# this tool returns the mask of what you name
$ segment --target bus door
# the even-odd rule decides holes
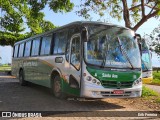
[[[72,88],[78,88],[78,89],[80,88],[80,84],[81,70],[81,39],[80,34],[76,34],[72,36],[70,41],[70,45],[69,60],[69,71],[68,69],[69,75],[69,86]]]

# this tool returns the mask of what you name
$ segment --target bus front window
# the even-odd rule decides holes
[[[149,52],[149,50],[147,51],[142,51],[142,69],[143,71],[150,70],[152,69],[151,60]]]
[[[139,49],[136,41],[134,38],[134,36],[130,30],[124,28],[114,27],[108,27],[110,28],[103,26],[96,27],[98,26],[93,26],[89,28],[89,39],[85,48],[85,58],[86,62],[93,65],[106,67],[125,68],[141,68],[141,62],[140,58]]]
[[[145,40],[146,39],[142,39],[142,71],[145,71],[152,70],[151,58],[151,54],[148,46]]]

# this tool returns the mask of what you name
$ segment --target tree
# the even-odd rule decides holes
[[[144,36],[148,38],[150,42],[149,43],[151,47],[151,49],[155,51],[159,57],[160,55],[160,25],[159,23],[158,27],[157,27],[152,31],[150,35],[146,35]]]
[[[0,20],[0,44],[2,45],[6,45],[11,44],[12,46],[14,42],[21,40],[30,36],[31,35],[33,35],[41,33],[51,29],[55,28],[55,27],[51,22],[44,20],[44,16],[45,16],[43,12],[41,12],[47,5],[55,12],[67,12],[71,11],[74,5],[74,4],[69,1],[71,0],[0,0],[1,15]],[[29,28],[30,30],[29,34],[21,34],[25,32],[25,26]]]
[[[101,17],[106,15],[107,12],[110,16],[119,20],[123,19],[125,23],[125,26],[135,31],[145,22],[149,19],[153,17],[159,17],[160,13],[160,0],[130,0],[130,2],[126,0],[87,0],[80,5],[81,8],[78,12],[77,10],[78,15],[85,17],[87,19],[89,19],[91,17],[89,13],[89,12],[93,11],[95,13],[100,15]]]

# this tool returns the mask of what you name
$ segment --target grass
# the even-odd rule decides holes
[[[160,103],[160,97],[155,100],[157,101],[155,102]]]
[[[155,102],[160,103],[160,95],[156,92],[155,91],[144,86],[143,85],[142,92],[142,97],[145,97],[143,98],[150,100],[148,99],[152,99],[153,96],[156,97],[154,98]],[[147,83],[149,84],[156,85],[160,85],[160,72],[157,73],[157,71],[153,71],[153,78],[152,83]]]
[[[3,71],[1,72],[6,71],[10,71],[11,70],[11,66],[0,66],[0,71]]]
[[[151,89],[147,87],[143,86],[142,91],[142,97],[154,96],[158,96],[158,93]]]
[[[160,72],[157,73],[156,71],[153,71],[153,80],[151,84],[158,85],[160,85]]]
[[[144,99],[148,99],[148,100],[153,99],[153,96],[155,101],[155,102],[160,103],[160,97],[159,93],[158,93],[155,91],[147,87],[143,86],[142,91],[142,96]]]
[[[1,64],[0,66],[10,66],[7,64]]]

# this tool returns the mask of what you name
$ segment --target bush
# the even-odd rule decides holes
[[[8,67],[10,65],[6,64],[1,65],[4,67]]]
[[[153,80],[151,84],[160,85],[160,72],[158,73],[154,71],[153,72]]]
[[[158,72],[158,73],[154,71],[153,74],[153,78],[155,79],[159,79],[160,82],[160,72]]]

